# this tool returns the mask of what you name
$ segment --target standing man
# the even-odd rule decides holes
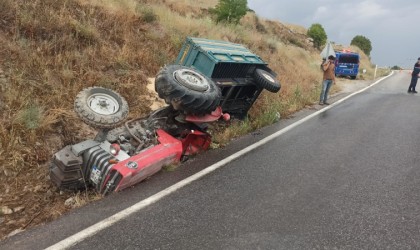
[[[415,90],[417,83],[420,71],[420,58],[418,58],[418,60],[415,64],[413,69],[412,74],[411,82],[409,86],[408,93],[412,93],[414,94],[419,93]]]
[[[330,90],[331,85],[335,83],[335,63],[334,65],[335,57],[331,55],[330,54],[327,61],[322,65],[323,73],[323,82],[321,92],[319,105],[329,105],[328,101],[327,103],[329,88]]]

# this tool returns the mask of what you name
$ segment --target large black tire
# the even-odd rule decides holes
[[[256,69],[254,73],[254,79],[256,84],[261,87],[271,92],[275,93],[279,91],[281,87],[280,86],[280,82],[270,73],[262,69]]]
[[[100,87],[90,87],[79,92],[75,99],[74,106],[75,111],[82,120],[87,124],[93,127],[101,129],[110,129],[119,125],[127,118],[129,110],[126,100],[119,94],[112,90]]]
[[[191,114],[203,114],[213,112],[219,104],[221,99],[221,92],[220,90],[213,81],[201,73],[194,69],[179,65],[168,65],[160,70],[155,80],[155,90],[158,94],[160,98],[164,99],[167,104],[172,105],[175,110],[179,110]]]

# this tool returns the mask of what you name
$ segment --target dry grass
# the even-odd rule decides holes
[[[185,12],[190,12],[187,10],[196,9],[204,9],[213,8],[218,2],[218,0],[166,0],[166,4],[167,2],[169,6],[177,5],[178,6],[182,6]]]
[[[90,86],[101,86],[115,90],[126,98],[130,106],[130,117],[138,117],[149,113],[150,98],[145,98],[148,77],[154,77],[160,67],[174,61],[186,36],[192,36],[224,40],[243,44],[255,53],[262,57],[277,74],[283,88],[278,94],[264,92],[252,108],[249,120],[233,122],[229,127],[221,128],[215,136],[215,144],[224,145],[232,138],[272,123],[278,119],[279,114],[284,117],[316,101],[318,97],[321,74],[319,70],[319,53],[304,42],[306,38],[299,28],[259,18],[253,13],[248,13],[239,26],[215,24],[208,15],[208,8],[216,5],[217,1],[190,0],[73,0],[56,1],[2,0],[0,4],[0,71],[4,71],[5,81],[0,81],[0,106],[2,110],[0,117],[0,205],[12,208],[25,206],[25,210],[6,216],[0,228],[0,238],[18,228],[26,228],[58,217],[69,209],[62,204],[72,195],[79,206],[99,197],[93,195],[60,193],[51,183],[48,176],[48,165],[53,154],[65,145],[75,143],[92,136],[95,132],[80,122],[73,111],[73,99],[79,91]],[[362,66],[368,69],[367,77],[373,75],[367,58],[363,58]]]
[[[48,180],[48,165],[53,153],[65,145],[82,140],[93,132],[88,129],[81,129],[80,121],[76,117],[73,111],[74,96],[83,88],[96,85],[113,89],[121,93],[130,102],[131,116],[136,117],[149,113],[149,101],[141,97],[146,94],[147,77],[156,73],[160,66],[170,61],[177,53],[166,33],[157,22],[157,16],[146,6],[133,1],[23,1],[4,0],[0,4],[0,68],[5,74],[6,81],[1,85],[0,102],[3,111],[0,117],[0,204],[11,208],[35,204],[37,205],[6,217],[6,227],[1,226],[0,236],[13,229],[25,226],[30,220],[32,225],[55,217],[54,213],[38,213],[51,207],[50,203],[62,202],[72,194],[54,195],[58,193]],[[61,206],[59,215],[68,209]]]

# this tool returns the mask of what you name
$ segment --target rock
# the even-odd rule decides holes
[[[6,169],[4,169],[3,172],[5,176],[9,177],[13,177],[17,175],[17,173],[13,171]]]
[[[65,206],[68,207],[72,207],[76,204],[76,200],[75,197],[71,197],[67,199],[64,203]]]
[[[24,206],[21,206],[13,208],[13,212],[16,213],[23,211],[25,208]]]
[[[10,226],[11,225],[16,225],[17,223],[17,221],[15,220],[10,220],[8,221],[7,221],[6,225]]]
[[[13,213],[13,210],[6,206],[2,206],[0,210],[0,214],[4,215],[8,215]]]
[[[37,185],[34,189],[34,192],[38,192],[38,191],[42,190],[42,186],[41,185]]]
[[[8,237],[10,237],[24,231],[23,229],[17,229],[8,234]]]
[[[46,195],[49,199],[51,197],[53,196],[53,192],[51,190],[47,190]]]
[[[0,217],[0,226],[5,220],[5,218],[4,217]]]

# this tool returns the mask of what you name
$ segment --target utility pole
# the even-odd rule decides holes
[[[377,79],[376,78],[377,71],[378,65],[375,66],[374,76],[373,80]]]

